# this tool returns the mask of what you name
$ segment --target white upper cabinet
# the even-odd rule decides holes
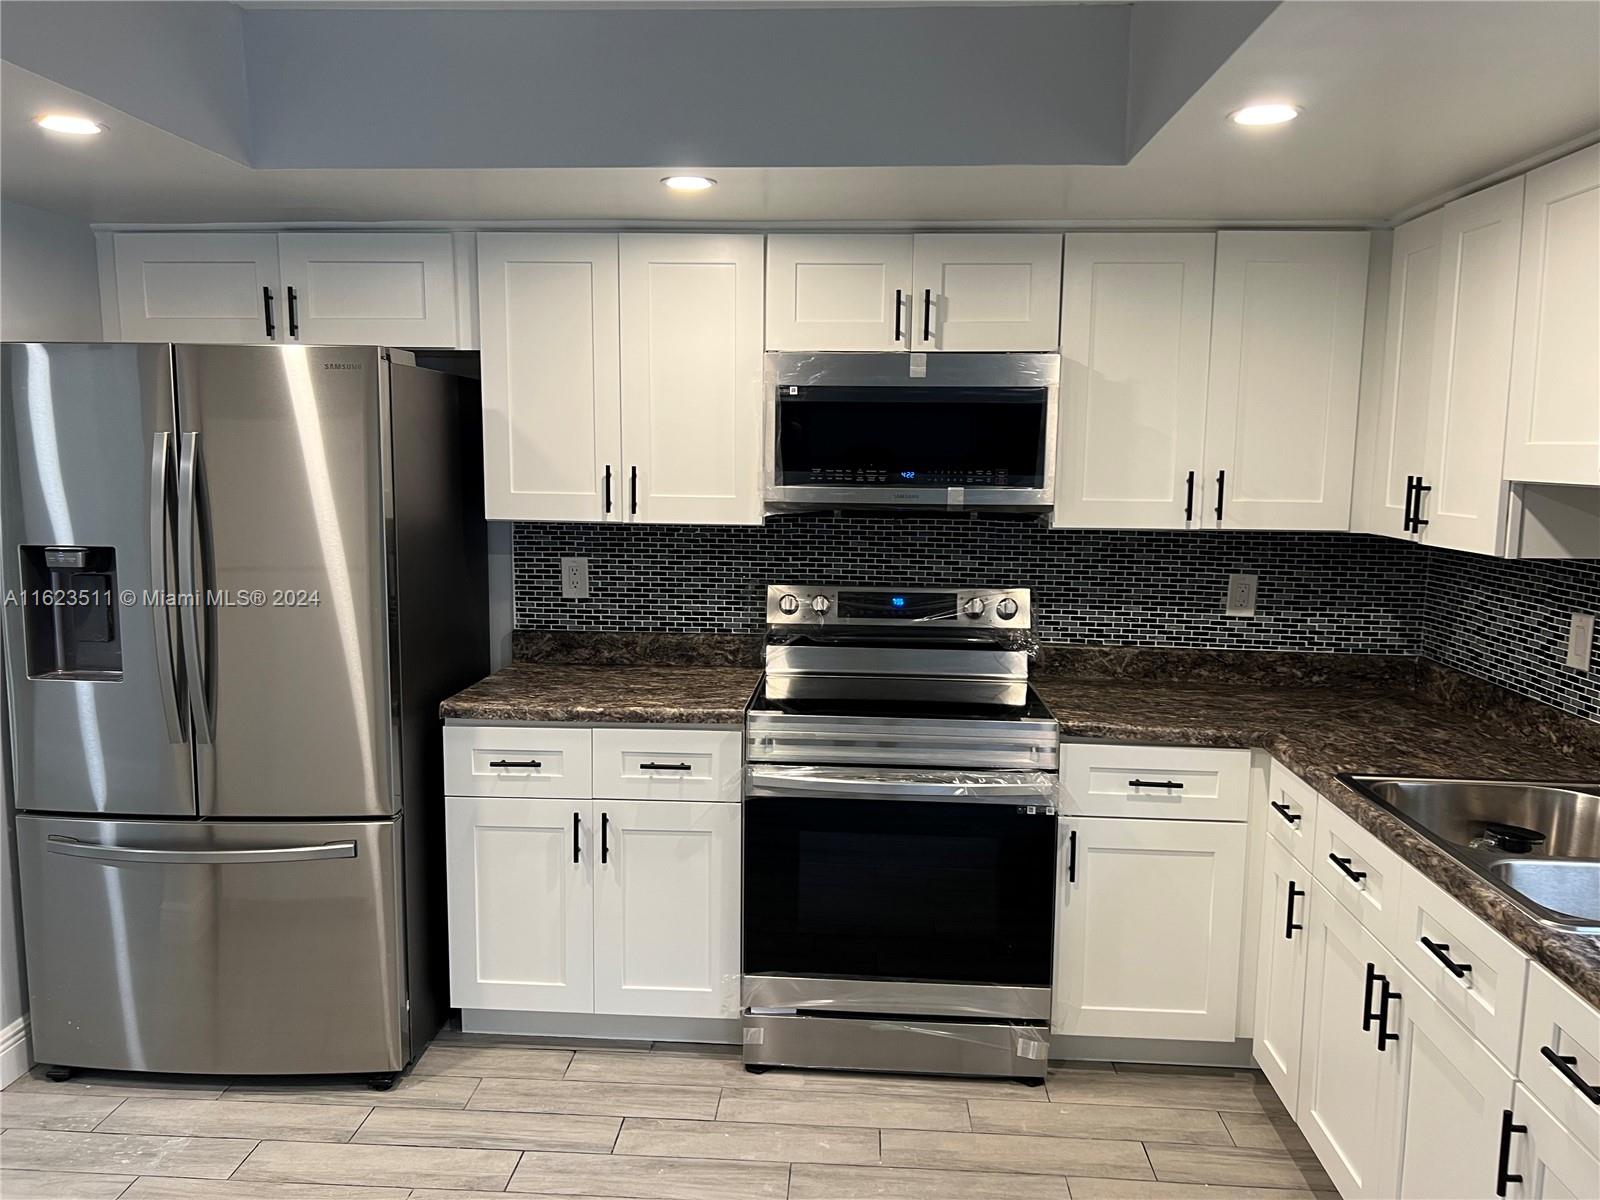
[[[913,350],[970,351],[1053,351],[1059,346],[1062,237],[1058,234],[976,234],[921,234],[914,238],[911,309]]]
[[[761,523],[763,245],[762,235],[685,234],[624,235],[620,237],[622,449],[626,469],[626,518],[657,523],[754,524]]]
[[[1576,484],[1600,485],[1600,146],[1593,146],[1530,173],[1526,179],[1504,472],[1507,479]]]
[[[488,233],[478,236],[481,356],[486,517],[501,520],[620,520],[625,495],[621,467],[618,283],[618,244],[615,235]]]
[[[1205,524],[1227,528],[1340,530],[1349,528],[1370,235],[1364,232],[1224,232],[1218,233],[1203,486]]]
[[[1443,210],[1441,234],[1424,490],[1418,498],[1424,542],[1460,550],[1499,555],[1503,546],[1508,489],[1502,477],[1524,192],[1521,176],[1453,202]]]
[[[911,343],[912,234],[774,234],[767,238],[766,311],[766,349],[777,351],[890,351],[908,349]]]
[[[1208,233],[1070,233],[1066,238],[1061,330],[1062,408],[1054,524],[1058,527],[1189,529],[1200,525],[1198,472],[1202,469],[1216,235]]]
[[[278,237],[273,233],[162,233],[116,233],[113,238],[120,340],[207,343],[269,343],[288,332],[279,285]]]
[[[455,264],[450,233],[362,232],[282,233],[278,238],[280,272],[284,291],[283,316],[288,339],[308,344],[383,344],[423,347],[452,347],[457,344]]]
[[[1372,473],[1372,532],[1407,538],[1416,536],[1409,520],[1416,481],[1424,469],[1430,396],[1442,213],[1434,211],[1395,230],[1374,466]]]

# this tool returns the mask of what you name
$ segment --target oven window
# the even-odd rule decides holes
[[[1020,812],[1016,806],[880,800],[747,798],[744,805],[744,973],[1043,987],[1050,984],[1053,926],[1056,822],[1053,816]]]
[[[1044,486],[1047,394],[1046,388],[866,387],[819,385],[778,388],[777,410],[776,483],[792,486],[848,485],[893,487]]]

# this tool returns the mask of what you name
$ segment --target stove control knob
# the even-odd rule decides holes
[[[811,602],[811,607],[814,613],[820,616],[824,615],[831,609],[831,602],[827,596],[823,595],[816,595]]]
[[[966,601],[961,610],[966,616],[975,618],[981,616],[985,609],[985,602],[982,597],[974,596]]]
[[[1016,616],[1019,607],[1016,601],[1009,597],[1003,597],[996,604],[995,609],[997,616],[1004,620],[1009,620]]]
[[[785,615],[792,615],[798,612],[800,605],[799,599],[792,594],[785,594],[778,600],[778,610]]]

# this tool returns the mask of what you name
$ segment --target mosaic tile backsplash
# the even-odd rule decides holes
[[[1037,523],[996,517],[790,515],[770,517],[763,527],[624,526],[575,523],[517,524],[513,534],[515,618],[520,629],[760,633],[765,585],[771,582],[929,586],[972,584],[1027,586],[1033,590],[1036,633],[1045,641],[1070,644],[1423,655],[1577,714],[1600,719],[1600,679],[1563,666],[1567,613],[1600,610],[1600,563],[1515,563],[1416,547],[1386,538],[1352,534],[1259,532],[1053,531]],[[1227,576],[1236,571],[1260,575],[1256,617],[1228,618],[1222,611]],[[559,592],[559,557],[588,556],[591,599],[565,602]]]

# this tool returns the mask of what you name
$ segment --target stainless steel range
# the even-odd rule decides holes
[[[1029,595],[1025,589],[893,589],[770,587],[765,678],[747,713],[743,875],[743,1062],[752,1072],[780,1066],[1007,1076],[1042,1082],[1048,1056],[1056,850],[1058,725],[1028,685]]]

